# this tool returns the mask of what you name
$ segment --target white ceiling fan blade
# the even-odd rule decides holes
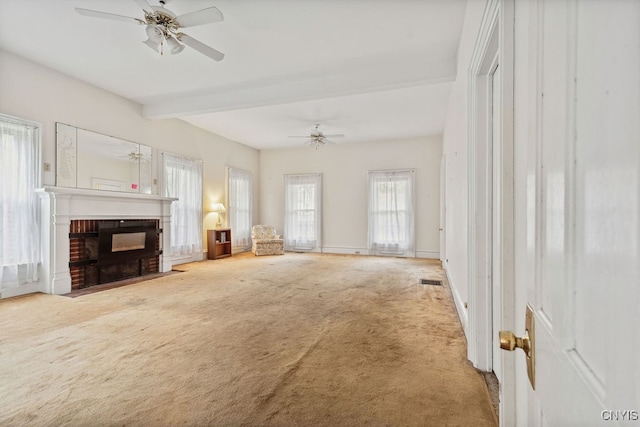
[[[345,137],[345,135],[343,134],[330,134],[328,135],[323,135],[323,137],[336,138]]]
[[[216,61],[220,61],[226,56],[222,53],[183,33],[178,34],[178,39],[188,46],[207,56]]]
[[[138,5],[140,7],[147,13],[151,15],[153,15],[156,13],[146,0],[134,0]]]
[[[310,136],[306,135],[308,136],[289,136],[289,138],[310,138]]]
[[[75,11],[79,14],[85,16],[100,18],[120,21],[127,22],[134,22],[140,24],[145,22],[136,18],[119,15],[103,12],[92,10],[80,8],[75,8]]]
[[[221,11],[215,7],[210,7],[205,9],[184,14],[179,16],[175,19],[179,26],[183,28],[191,27],[206,24],[218,22],[225,20]]]

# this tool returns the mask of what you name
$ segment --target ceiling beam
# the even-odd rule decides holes
[[[352,71],[340,73],[327,72],[331,70],[314,70],[310,72],[284,76],[278,76],[226,86],[173,95],[169,94],[136,99],[143,107],[143,115],[148,118],[171,118],[281,104],[359,94],[455,81],[455,64],[436,61],[419,60],[414,62],[414,66],[399,66],[391,61],[374,63],[370,62]]]

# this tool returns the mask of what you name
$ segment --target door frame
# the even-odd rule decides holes
[[[440,255],[439,258],[442,263],[446,263],[446,240],[445,236],[446,218],[446,154],[443,154],[441,159],[440,176],[440,213],[439,230],[440,246],[439,251]]]
[[[468,152],[469,179],[468,184],[468,261],[469,294],[468,358],[478,370],[490,372],[493,368],[493,353],[499,350],[495,346],[492,332],[493,314],[493,298],[499,298],[498,304],[502,309],[498,321],[502,329],[513,329],[515,308],[514,207],[514,149],[513,145],[514,125],[513,109],[514,103],[514,0],[487,0],[468,72],[469,119]],[[500,384],[500,425],[514,425],[516,417],[515,374],[513,358],[506,358],[499,354],[504,379]],[[499,91],[501,109],[500,126],[501,138],[499,147],[491,147],[491,91],[490,77],[498,62],[501,68],[501,79]],[[498,263],[501,287],[498,296],[492,293],[491,263]],[[498,202],[495,206],[499,229],[492,230],[494,200]],[[492,180],[495,175],[498,179],[498,194],[492,195]],[[498,167],[497,175],[493,171],[493,166]],[[492,159],[497,159],[494,166]]]

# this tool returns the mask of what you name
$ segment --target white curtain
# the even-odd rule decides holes
[[[373,255],[415,256],[414,203],[414,178],[415,172],[412,168],[408,170],[382,171],[369,171],[369,252]]]
[[[228,191],[227,195],[229,227],[231,228],[232,242],[233,249],[238,251],[249,250],[251,246],[252,211],[252,176],[251,172],[229,167],[227,171]]]
[[[0,276],[0,288],[14,287],[39,280],[38,269],[41,261],[40,242],[39,209],[38,199],[34,190],[40,186],[40,146],[38,128],[27,123],[0,116]]]
[[[202,250],[202,160],[184,157],[169,153],[162,153],[164,197],[179,198],[171,204],[171,236],[170,236],[172,256],[191,256],[201,254]]]
[[[285,175],[285,227],[284,231],[285,249],[290,250],[297,250],[310,251],[321,248],[321,222],[322,174],[306,174],[304,175]]]

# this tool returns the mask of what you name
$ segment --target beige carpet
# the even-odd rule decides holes
[[[288,253],[284,256],[264,257],[242,254],[230,258],[179,266],[185,272],[75,298],[37,294],[0,301],[0,425],[5,426],[383,426],[493,426],[498,424],[483,378],[466,360],[464,339],[440,264],[431,260]],[[419,285],[420,278],[445,280],[445,287]]]

